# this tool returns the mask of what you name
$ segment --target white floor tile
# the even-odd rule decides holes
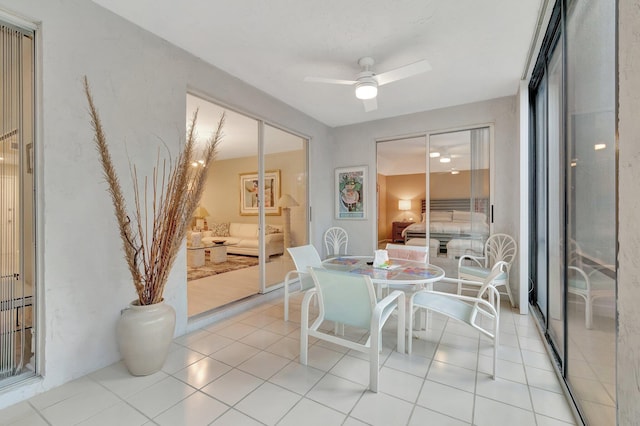
[[[236,340],[240,339],[260,329],[259,328],[239,322],[229,325],[229,326],[216,331],[215,334]]]
[[[414,404],[421,389],[423,381],[422,379],[408,373],[384,367],[379,371],[379,391],[404,400]]]
[[[233,340],[223,336],[217,334],[211,333],[199,339],[189,343],[187,347],[204,355],[209,355],[212,353],[224,348],[233,343]]]
[[[413,409],[413,404],[388,395],[383,393],[379,393],[365,392],[350,414],[350,416],[363,421],[374,426],[402,425],[407,424]]]
[[[43,419],[40,414],[36,413],[30,413],[11,423],[10,426],[51,426]]]
[[[270,346],[266,348],[266,351],[283,357],[292,360],[299,356],[300,352],[300,341],[298,340],[287,337],[283,338]]]
[[[536,426],[536,422],[533,411],[529,411],[496,401],[479,396],[476,396],[473,424],[477,426],[516,425],[521,426]]]
[[[368,424],[356,419],[352,417],[348,417],[343,424],[343,426],[369,426]]]
[[[139,426],[144,424],[150,420],[124,401],[119,403],[104,410],[86,420],[77,424],[80,426],[110,426],[114,425],[123,426]]]
[[[120,399],[114,394],[94,382],[94,386],[85,388],[83,392],[70,397],[56,403],[40,411],[45,419],[53,425],[65,425],[76,424],[87,419],[108,408],[119,403]]]
[[[327,374],[312,388],[306,396],[315,401],[344,413],[349,413],[365,391],[366,387],[339,377]]]
[[[431,366],[427,375],[427,379],[458,388],[468,392],[474,392],[475,388],[476,371],[436,361],[433,361]]]
[[[210,355],[210,357],[217,360],[232,366],[236,366],[257,354],[260,350],[252,346],[250,346],[240,342],[233,342],[232,344]]]
[[[160,371],[148,376],[132,376],[126,368],[123,362],[118,362],[95,372],[89,376],[108,389],[113,392],[121,398],[125,399],[130,396],[168,377],[167,373]]]
[[[408,424],[410,426],[422,426],[426,425],[449,426],[469,426],[470,423],[462,421],[428,409],[418,406],[416,406]]]
[[[474,394],[436,382],[426,380],[420,393],[417,402],[421,406],[468,423],[471,422],[473,409]]]
[[[450,364],[469,369],[475,370],[478,362],[478,356],[477,352],[469,352],[465,350],[461,350],[458,348],[451,347],[444,344],[440,344],[434,357],[434,360]]]
[[[536,412],[540,414],[567,422],[573,421],[573,415],[570,409],[567,401],[563,394],[557,393],[535,388],[531,388],[530,390],[533,403],[533,407]]]
[[[524,384],[498,378],[494,381],[490,376],[480,373],[477,379],[476,394],[488,398],[501,402],[519,407],[530,411],[532,410],[531,399],[528,386]]]
[[[237,368],[260,378],[267,380],[290,362],[290,360],[268,352],[262,351],[253,357],[242,363]]]
[[[523,361],[525,365],[533,367],[550,371],[553,371],[553,367],[551,361],[546,353],[541,353],[533,351],[525,350],[521,350]]]
[[[294,361],[291,362],[277,373],[269,379],[270,382],[302,395],[306,394],[326,373],[322,371],[309,366],[304,366]]]
[[[171,426],[185,425],[186,426],[205,426],[209,424],[230,408],[222,403],[201,392],[195,392],[153,419],[158,425]]]
[[[230,409],[224,414],[211,424],[211,426],[263,426],[263,424],[238,411],[234,409]]]
[[[342,425],[346,415],[309,399],[303,398],[287,413],[278,426],[298,426],[302,425],[307,426],[337,426]]]
[[[555,372],[544,369],[541,369],[526,365],[525,367],[525,371],[527,378],[528,386],[544,389],[558,393],[562,392],[559,380]]]
[[[552,418],[538,414],[536,414],[537,426],[563,426],[576,425],[576,422],[564,422],[557,419]],[[596,424],[604,426],[604,423],[598,423]]]
[[[202,353],[192,350],[188,348],[180,348],[168,354],[167,358],[162,368],[162,370],[169,374],[172,374],[196,362],[205,357]]]
[[[297,394],[267,382],[265,382],[236,405],[236,409],[268,425],[274,425],[288,413],[291,409],[302,397]]]
[[[424,378],[426,376],[431,360],[431,359],[415,354],[415,352],[411,355],[404,354],[393,351],[385,361],[384,366],[408,373],[418,377]]]
[[[308,359],[307,361],[308,365],[313,367],[324,371],[328,371],[345,355],[341,353],[316,345],[311,345],[308,350]]]
[[[41,410],[57,403],[71,397],[97,389],[99,385],[88,377],[84,377],[70,382],[46,392],[32,397],[29,401],[36,409]]]
[[[0,410],[0,418],[5,424],[9,424],[22,418],[25,418],[33,414],[38,415],[36,410],[27,402],[23,401],[8,407]]]
[[[497,377],[500,378],[521,383],[526,384],[527,380],[525,372],[524,365],[520,363],[515,363],[504,360],[498,359],[497,373]],[[478,371],[489,375],[493,375],[493,357],[490,357],[481,355],[479,359]]]
[[[238,340],[241,342],[248,345],[261,349],[265,349],[283,338],[282,335],[265,330],[260,329]]]
[[[345,379],[350,380],[365,386],[368,386],[370,381],[369,362],[364,360],[347,355],[343,356],[329,372],[332,374]]]
[[[194,388],[172,377],[169,377],[135,394],[128,399],[128,403],[150,418],[154,417],[185,398],[196,391]]]
[[[235,405],[239,401],[264,382],[260,379],[247,373],[234,369],[212,382],[200,390],[205,393],[231,406]]]
[[[233,368],[226,364],[208,357],[206,357],[188,366],[174,374],[173,376],[197,389],[199,389],[231,370]]]

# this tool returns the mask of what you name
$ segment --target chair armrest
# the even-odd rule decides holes
[[[590,282],[589,277],[585,271],[578,267],[572,266],[568,266],[567,269],[573,270],[577,271],[579,275],[581,275],[585,282],[586,286],[586,290],[589,291],[590,289]]]
[[[482,256],[474,256],[465,254],[461,256],[460,256],[458,264],[459,269],[462,265],[463,260],[469,260],[473,262],[478,266],[481,267],[485,267],[485,263],[481,262],[481,260],[485,260],[486,263],[486,257]]]
[[[495,316],[499,316],[499,305],[495,306],[491,303],[484,299],[472,296],[459,295],[454,293],[449,293],[430,290],[421,290],[413,294],[410,299],[410,306],[413,306],[415,296],[422,293],[426,293],[445,296],[450,298],[455,299],[466,302],[470,302],[483,307],[489,310],[491,314]],[[499,295],[499,294],[493,285],[488,287],[491,288]]]
[[[445,276],[445,277],[436,282],[440,283],[440,282],[456,284],[460,283],[463,284],[468,284],[478,286],[482,286],[483,282],[479,281],[469,280],[464,279],[450,278]]]

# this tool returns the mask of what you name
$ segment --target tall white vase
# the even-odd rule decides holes
[[[152,374],[160,370],[166,360],[173,337],[176,317],[174,308],[163,302],[151,305],[139,305],[136,299],[122,313],[117,323],[117,337],[119,348],[125,364],[131,374],[137,376],[143,376]]]

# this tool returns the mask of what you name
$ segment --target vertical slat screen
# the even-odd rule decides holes
[[[2,83],[1,87],[2,105],[0,125],[0,282],[0,378],[10,377],[18,373],[24,362],[23,349],[25,345],[25,294],[21,271],[20,252],[21,248],[20,231],[20,180],[22,165],[20,153],[22,148],[21,131],[23,107],[22,101],[23,73],[23,33],[11,27],[0,24],[0,55],[2,59]]]

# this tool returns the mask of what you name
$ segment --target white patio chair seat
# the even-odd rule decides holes
[[[310,268],[310,272],[315,284],[315,288],[308,290],[304,297],[302,305],[300,349],[300,364],[307,365],[308,359],[308,341],[310,336],[336,344],[350,349],[368,354],[370,369],[370,391],[378,392],[380,352],[382,341],[382,328],[396,308],[398,312],[397,331],[397,352],[405,353],[405,296],[403,292],[395,291],[377,303],[372,281],[369,276],[327,270],[316,268]],[[368,337],[365,343],[353,341],[320,328],[324,321],[332,321],[339,324],[367,330]],[[318,317],[309,326],[309,306],[313,296],[317,297],[319,308]]]
[[[466,265],[462,265],[458,268],[460,273],[467,276],[472,275],[483,279],[490,275],[491,270],[486,268],[474,266]],[[496,277],[496,281],[504,281],[508,279],[508,274],[505,272],[503,272]]]
[[[497,355],[499,343],[499,331],[500,295],[493,284],[497,276],[504,272],[505,263],[498,263],[482,283],[463,280],[458,280],[444,277],[442,281],[449,282],[479,285],[480,289],[475,296],[469,296],[426,290],[421,290],[411,296],[409,306],[409,321],[411,324],[415,310],[422,309],[440,314],[468,325],[493,340],[493,376],[495,380],[497,368]],[[413,335],[410,335],[407,352],[411,355]],[[490,328],[485,325],[485,321],[489,322]]]

